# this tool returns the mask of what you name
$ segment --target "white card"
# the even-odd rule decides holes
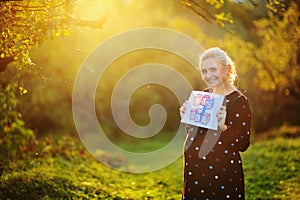
[[[181,121],[183,123],[205,128],[216,130],[218,129],[218,121],[216,115],[219,111],[222,105],[224,100],[224,96],[222,95],[211,93],[200,91],[192,91],[187,104],[186,111]]]

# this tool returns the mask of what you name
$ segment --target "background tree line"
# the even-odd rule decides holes
[[[247,94],[252,104],[254,116],[253,129],[258,133],[284,124],[299,125],[299,105],[300,85],[299,68],[300,58],[299,39],[300,35],[299,16],[299,7],[296,1],[260,0],[238,1],[203,0],[167,1],[153,2],[149,0],[139,1],[90,1],[86,3],[69,0],[33,1],[0,1],[1,44],[0,55],[0,65],[1,137],[0,144],[9,146],[21,138],[26,140],[34,135],[41,136],[54,133],[75,134],[71,109],[73,82],[81,63],[95,46],[112,35],[133,28],[145,26],[163,27],[177,30],[188,35],[196,40],[205,48],[216,46],[226,49],[238,66],[238,87]],[[140,51],[119,59],[112,64],[99,84],[96,97],[99,120],[114,138],[123,135],[114,122],[110,110],[110,96],[114,85],[120,76],[137,64],[148,62],[158,62],[173,66],[190,80],[195,88],[204,88],[199,75],[184,61],[166,52]],[[181,102],[177,102],[173,94],[169,92],[165,88],[154,85],[149,85],[139,89],[133,96],[132,101],[134,105],[131,109],[133,118],[139,125],[147,124],[149,120],[147,113],[141,113],[140,109],[145,110],[154,103],[160,103],[168,109],[168,119],[163,132],[171,132],[177,129],[179,121],[178,108]]]

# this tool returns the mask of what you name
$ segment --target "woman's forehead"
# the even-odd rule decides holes
[[[220,64],[216,59],[212,58],[208,58],[203,61],[202,62],[200,67],[203,68],[217,67],[221,65]]]

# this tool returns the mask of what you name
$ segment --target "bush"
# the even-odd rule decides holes
[[[0,159],[0,176],[3,170],[13,159],[22,156],[22,151],[26,151],[29,141],[34,138],[34,132],[30,129],[26,128],[24,122],[21,118],[21,114],[17,112],[17,102],[15,94],[16,86],[8,84],[4,89],[0,87],[0,120],[1,118],[0,125],[0,152],[1,150]]]
[[[258,137],[260,139],[267,139],[284,138],[289,138],[293,139],[298,138],[300,137],[300,126],[292,126],[288,124],[284,123],[283,125],[276,129],[273,129],[259,134]]]

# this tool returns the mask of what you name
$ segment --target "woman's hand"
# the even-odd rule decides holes
[[[187,99],[179,109],[179,112],[182,119],[186,111],[186,106],[188,102]]]
[[[220,109],[220,110],[217,114],[218,124],[219,128],[223,131],[227,130],[227,126],[225,124],[226,114],[227,114],[226,110],[226,106],[222,106]]]
[[[188,101],[187,99],[179,109],[179,112],[182,119],[186,111],[186,108]],[[194,130],[190,128],[192,127],[191,126],[187,124],[186,123],[185,128],[187,133],[189,133],[189,132]]]

